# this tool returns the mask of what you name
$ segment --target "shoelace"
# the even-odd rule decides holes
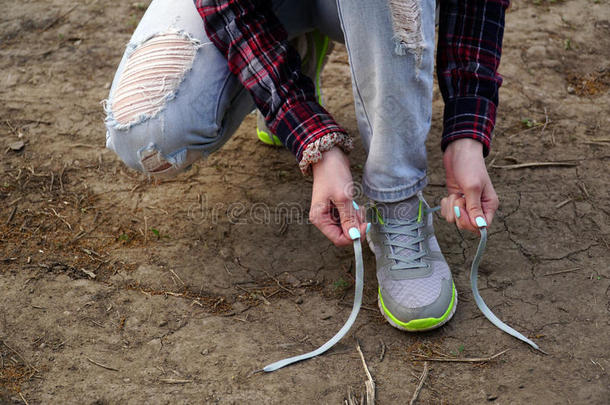
[[[317,349],[308,353],[288,358],[265,366],[261,371],[270,372],[274,371],[291,364],[317,356],[322,354],[332,347],[345,336],[355,321],[361,307],[363,294],[364,276],[364,267],[363,263],[361,241],[359,237],[353,240],[353,246],[355,255],[356,271],[355,293],[353,306],[349,318],[337,334]]]
[[[332,347],[346,335],[354,323],[361,307],[363,294],[363,283],[364,269],[362,255],[362,250],[360,238],[356,238],[353,242],[356,266],[356,277],[354,303],[349,318],[338,333],[316,350],[300,355],[284,359],[265,366],[261,371],[268,372],[272,372],[291,364],[312,358],[321,355]],[[479,264],[482,258],[486,245],[488,236],[486,227],[479,227],[481,238],[477,250],[471,266],[471,271],[470,275],[472,292],[477,306],[486,318],[493,324],[501,330],[510,335],[528,344],[535,349],[546,354],[532,341],[517,331],[500,320],[488,307],[479,293],[477,283]],[[436,207],[428,211],[436,211],[440,207]]]
[[[535,349],[545,354],[546,354],[538,345],[499,319],[488,307],[479,293],[478,288],[478,268],[486,246],[488,236],[486,227],[480,227],[479,229],[481,237],[476,253],[471,266],[470,281],[471,279],[471,288],[476,304],[479,309],[490,322],[503,331],[508,334],[528,344]]]
[[[409,220],[385,219],[382,232],[390,236],[384,243],[393,248],[392,253],[387,256],[388,258],[396,261],[396,264],[391,267],[391,270],[400,270],[426,267],[427,265],[420,260],[426,255],[426,252],[420,248],[420,243],[425,240],[425,236],[419,234],[418,230],[426,225],[419,217]],[[422,216],[440,210],[439,206],[434,208],[424,208]],[[411,238],[407,241],[399,240],[391,235],[401,236],[405,235]],[[405,251],[413,251],[414,253],[410,255],[404,255]]]

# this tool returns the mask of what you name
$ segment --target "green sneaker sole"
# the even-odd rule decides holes
[[[272,135],[262,130],[257,127],[257,136],[260,141],[268,145],[273,146],[282,146],[282,142],[280,140],[276,135]]]
[[[457,292],[454,284],[453,283],[452,298],[448,308],[442,316],[438,318],[425,318],[412,320],[408,322],[403,322],[399,320],[385,307],[381,293],[381,289],[378,287],[378,305],[381,312],[387,321],[394,327],[400,330],[412,332],[423,332],[438,328],[448,322],[452,317],[456,311],[458,298],[457,297]]]

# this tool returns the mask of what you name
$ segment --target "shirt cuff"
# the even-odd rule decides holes
[[[465,138],[479,140],[483,145],[483,155],[487,156],[490,150],[493,130],[495,125],[496,113],[496,105],[491,101],[483,97],[469,96],[467,97],[458,97],[446,101],[444,111],[444,127],[441,144],[441,148],[443,152],[452,141]]]
[[[304,176],[311,175],[311,165],[321,160],[322,160],[322,152],[325,152],[338,145],[345,153],[349,153],[353,148],[353,139],[348,134],[341,132],[331,132],[333,133],[328,133],[317,139],[306,146],[299,163],[299,167]]]

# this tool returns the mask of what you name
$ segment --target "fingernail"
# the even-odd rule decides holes
[[[352,199],[353,207],[357,210],[359,210],[360,209],[357,203],[353,200]]]
[[[459,207],[455,206],[453,207],[456,218],[460,219],[461,213]]]
[[[478,227],[487,227],[487,224],[484,218],[479,216],[478,218],[477,216],[475,220]]]
[[[371,229],[371,223],[367,223],[366,231],[367,235],[370,231]]]
[[[361,235],[359,231],[356,227],[351,227],[348,232],[351,239],[353,240],[357,239],[361,237]]]

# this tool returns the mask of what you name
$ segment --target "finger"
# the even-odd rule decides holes
[[[464,197],[458,197],[454,202],[454,210],[456,214],[456,224],[459,229],[466,230],[476,233],[478,232],[477,228],[472,225],[470,216],[468,212],[467,207],[466,201]]]
[[[492,222],[496,212],[499,206],[499,200],[497,195],[492,185],[490,183],[484,190],[482,197],[482,208],[489,227]]]
[[[354,199],[352,202],[352,204],[353,206],[356,211],[357,216],[360,223],[365,223],[366,221],[366,211],[363,207],[362,210],[360,206]]]
[[[317,227],[334,245],[339,247],[344,246],[348,246],[352,244],[352,240],[344,234],[341,226],[330,222],[326,222]]]
[[[351,200],[343,200],[339,201],[332,201],[339,212],[341,224],[341,227],[345,236],[349,240],[360,237],[364,234],[366,227],[360,220],[358,212],[355,208],[356,207]],[[361,229],[363,224],[365,229]],[[356,230],[352,230],[353,227]]]
[[[464,191],[466,202],[466,210],[468,214],[471,226],[466,229],[469,229],[476,233],[477,229],[482,226],[487,226],[487,222],[484,214],[482,209],[481,202],[482,190],[479,188],[471,188]]]
[[[440,212],[442,217],[448,222],[452,222],[453,216],[451,216],[449,212],[450,208],[449,198],[447,197],[443,197],[440,204],[441,208]]]
[[[310,222],[320,230],[331,242],[337,246],[344,246],[349,244],[350,242],[344,235],[338,219],[339,217],[336,213],[335,207],[331,204],[329,200],[323,203],[312,204],[309,216]]]
[[[313,207],[310,212],[310,222],[319,229],[331,242],[337,246],[345,246],[350,244],[351,242],[343,233],[341,225],[333,217],[333,208],[328,205],[320,205]]]
[[[460,198],[460,195],[453,193],[446,197],[441,200],[441,213],[448,223],[455,223],[457,219],[460,215],[458,211],[454,210],[456,205],[455,201]]]
[[[367,223],[366,218],[366,209],[360,207],[356,201],[354,199],[353,204],[353,206],[356,211],[357,216],[360,223],[360,228],[359,228],[361,235],[364,235],[370,231],[371,225],[372,224]]]

